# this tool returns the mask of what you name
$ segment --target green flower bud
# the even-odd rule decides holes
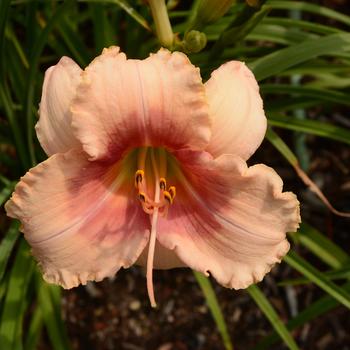
[[[195,53],[199,52],[205,47],[207,43],[207,39],[205,34],[196,30],[192,30],[188,32],[187,32],[184,37],[183,43],[182,43],[184,51],[187,53]]]
[[[258,0],[246,0],[246,2],[249,6],[254,7],[258,7],[260,5],[260,1]]]
[[[235,1],[236,0],[202,0],[199,5],[197,12],[197,16],[195,21],[203,25],[213,22],[225,15],[226,13]]]

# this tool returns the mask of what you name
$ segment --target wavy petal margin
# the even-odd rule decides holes
[[[14,193],[5,207],[8,216],[20,219],[25,236],[42,268],[45,280],[69,288],[94,280],[98,281],[108,276],[112,276],[122,267],[128,267],[135,262],[147,244],[149,236],[149,219],[142,210],[137,202],[134,194],[133,181],[126,181],[119,165],[110,166],[105,163],[87,161],[85,152],[74,150],[64,154],[56,154],[29,171],[17,185]]]
[[[158,226],[158,242],[168,249],[173,250],[186,265],[207,275],[210,273],[221,285],[235,289],[246,288],[251,284],[260,281],[275,263],[279,262],[289,249],[289,244],[286,238],[286,232],[296,230],[300,221],[299,202],[292,192],[282,192],[282,181],[274,170],[262,164],[256,165],[248,168],[246,164],[241,158],[230,155],[222,156],[214,160],[210,155],[204,152],[180,152],[176,155],[183,165],[182,170],[174,170],[175,175],[172,180],[177,188],[177,195],[166,219],[160,219]]]

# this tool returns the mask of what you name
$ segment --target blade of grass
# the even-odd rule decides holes
[[[11,25],[10,24],[7,28],[6,33],[6,37],[12,42],[16,52],[20,59],[24,67],[28,69],[29,67],[29,63],[22,47]]]
[[[309,263],[295,252],[291,251],[284,257],[284,261],[293,268],[302,274],[311,281],[313,282],[327,293],[337,300],[339,302],[345,306],[350,309],[350,295],[347,291],[340,287],[335,284],[331,281],[322,273],[316,269]]]
[[[293,338],[282,321],[281,320],[276,312],[264,294],[257,285],[252,285],[246,289],[247,291],[252,298],[256,303],[261,310],[265,315],[275,329],[275,330],[290,350],[295,350],[299,349]]]
[[[224,345],[227,350],[233,350],[233,345],[230,338],[227,328],[226,323],[214,291],[209,279],[202,274],[195,271],[193,271],[195,277],[198,283],[201,288],[206,300],[208,306],[211,312],[212,316],[215,321],[217,327],[223,340]]]
[[[291,67],[319,56],[328,55],[336,56],[338,53],[350,52],[350,33],[336,33],[338,34],[333,34],[320,38],[303,41],[303,42],[284,49],[278,50],[270,54],[258,59],[253,62],[249,63],[250,68],[252,69],[258,81],[277,74]]]
[[[307,2],[297,1],[270,1],[268,5],[274,9],[297,10],[314,13],[314,14],[324,16],[333,19],[350,26],[350,17],[346,15],[333,10],[329,8]]]
[[[43,325],[43,317],[41,307],[37,306],[34,311],[30,320],[30,322],[28,332],[26,337],[24,349],[27,350],[37,350],[38,348],[38,342],[39,342],[42,331]]]
[[[331,280],[335,280],[350,279],[350,265],[348,266],[338,270],[332,270],[324,272],[324,275]],[[280,286],[289,286],[293,285],[293,286],[297,285],[310,284],[311,282],[309,279],[305,278],[298,278],[294,279],[284,280],[284,281],[277,284]]]
[[[83,42],[78,34],[74,32],[74,30],[71,25],[70,21],[68,20],[67,16],[62,17],[57,26],[60,33],[66,45],[69,49],[72,54],[73,59],[82,67],[86,67],[91,60],[91,56],[88,49]]]
[[[350,256],[340,247],[334,243],[314,228],[307,224],[306,223],[302,223],[297,233],[292,235],[298,241],[315,255],[328,265],[333,268],[338,269],[350,262]]]
[[[2,302],[4,297],[5,297],[8,286],[9,274],[5,274],[4,278],[3,279],[0,283],[0,315],[1,315],[3,307],[3,303]]]
[[[65,331],[65,326],[64,326],[60,312],[60,305],[55,297],[55,289],[59,288],[59,287],[45,283],[42,279],[39,273],[37,278],[38,282],[38,302],[42,312],[44,321],[52,346],[54,350],[69,350],[70,348],[68,337]]]
[[[304,109],[304,110],[309,109],[316,107],[326,105],[324,106],[329,106],[329,102],[327,101],[313,99],[306,97],[300,96],[296,96],[292,98],[288,97],[281,97],[270,102],[266,111],[267,114],[273,114],[277,115],[277,113],[281,113],[285,114],[288,112],[295,112],[295,110]],[[292,113],[291,117],[297,119]]]
[[[318,34],[300,31],[296,31],[292,29],[281,26],[275,25],[259,24],[246,38],[247,41],[257,41],[264,40],[284,45],[292,46],[301,42],[308,40],[314,40],[319,38]]]
[[[259,87],[264,94],[268,93],[279,94],[290,94],[294,96],[299,96],[318,99],[335,103],[349,106],[350,102],[348,94],[342,92],[331,90],[317,88],[313,88],[302,86],[294,86],[287,84],[263,84]]]
[[[305,324],[330,311],[339,305],[337,300],[330,296],[324,296],[318,300],[313,303],[302,311],[297,316],[290,320],[287,324],[287,328],[291,331]],[[255,346],[252,350],[270,350],[272,345],[279,341],[280,339],[276,331],[272,333],[272,334],[266,337]],[[341,287],[346,291],[350,292],[350,281]]]
[[[10,98],[7,90],[5,84],[0,83],[0,100],[5,111],[6,116],[10,126],[14,139],[16,147],[20,160],[23,169],[27,169],[29,167],[30,163],[26,148],[25,149],[25,144],[22,139],[24,139],[22,135],[21,130],[15,116],[13,109],[13,104]]]
[[[4,276],[7,263],[12,251],[15,244],[19,236],[19,222],[17,221],[12,221],[12,222],[7,232],[1,242],[0,247],[0,283],[1,283]]]
[[[12,43],[8,45],[8,49],[6,53],[7,69],[7,76],[8,86],[11,87],[12,92],[13,96],[13,100],[20,101],[20,102],[24,101],[25,97],[25,87],[26,81],[23,77],[27,76],[27,68],[23,67],[23,63],[22,63],[20,58],[13,48]],[[15,116],[20,117],[20,112]],[[15,109],[17,106],[12,107]],[[20,106],[22,109],[22,104]],[[15,87],[15,89],[12,88]]]
[[[0,195],[0,207],[6,201],[11,194],[14,188],[15,184],[16,183],[12,182],[11,183],[7,185],[1,190]]]
[[[270,17],[270,16],[263,20],[264,24],[276,25],[283,26],[289,28],[297,28],[304,29],[320,34],[325,34],[325,35],[329,34],[338,33],[343,31],[337,28],[312,22],[296,19],[287,18],[281,17]]]
[[[109,3],[118,5],[121,8],[127,13],[138,23],[144,28],[148,31],[151,31],[151,28],[146,19],[140,14],[136,11],[134,7],[133,7],[125,0],[77,0],[78,2],[82,2],[101,3],[99,4],[105,3]],[[21,4],[33,2],[38,0],[13,0],[10,5],[21,5]],[[53,0],[57,2],[63,1],[64,0]],[[40,0],[41,2],[45,2],[48,0]]]
[[[19,246],[11,272],[3,310],[0,323],[0,338],[2,347],[7,350],[14,350],[16,346],[21,346],[21,340],[18,336],[21,332],[24,313],[24,307],[26,300],[27,289],[34,269],[34,262],[31,256],[30,256],[28,247],[25,241],[22,239]]]
[[[221,54],[225,47],[231,46],[239,41],[244,39],[265,17],[269,12],[270,8],[266,7],[255,13],[250,19],[237,26],[233,26],[226,30],[221,33],[218,39],[215,43],[210,53],[209,60],[214,58]]]
[[[104,47],[108,47],[112,45],[116,40],[116,34],[113,27],[111,25],[107,16],[107,11],[104,4],[91,3],[89,7],[93,23],[94,37],[96,52],[97,53],[101,52]]]
[[[148,31],[151,31],[151,28],[146,19],[136,11],[134,7],[133,7],[125,0],[77,0],[80,2],[86,2],[107,3],[112,3],[117,5],[130,15],[132,18],[144,28]]]
[[[348,144],[350,144],[350,131],[346,129],[329,123],[313,120],[300,120],[293,117],[285,116],[279,114],[273,113],[268,113],[268,123],[273,126],[281,127],[286,129],[299,131],[315,135],[324,137]]]
[[[10,8],[11,0],[2,0],[0,3],[0,76],[4,78],[5,67],[4,62],[5,42],[5,31],[8,14]]]

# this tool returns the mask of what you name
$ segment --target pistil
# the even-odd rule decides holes
[[[152,218],[150,239],[149,243],[149,247],[147,261],[147,288],[148,294],[152,307],[156,307],[155,296],[154,298],[153,277],[153,267],[154,257],[156,238],[158,218],[158,207],[154,207]],[[159,175],[154,153],[151,149],[151,160],[153,168],[155,179],[155,189],[154,202],[159,202],[160,194],[160,186],[156,185],[161,183],[159,181]]]
[[[157,232],[157,227],[159,215],[166,216],[169,208],[173,201],[176,193],[176,190],[174,186],[167,188],[166,174],[167,170],[167,158],[165,150],[161,149],[156,149],[144,147],[140,149],[138,157],[138,169],[135,174],[135,186],[138,191],[138,198],[145,213],[149,214],[151,217],[151,230],[148,248],[146,277],[147,279],[147,289],[150,302],[152,307],[156,307],[153,284],[153,271],[155,247]],[[154,198],[150,199],[150,189],[147,185],[152,185],[152,179],[154,186],[150,188],[154,190]],[[146,169],[152,174],[145,174]],[[148,177],[149,183],[145,182]],[[149,160],[152,164],[147,164]]]

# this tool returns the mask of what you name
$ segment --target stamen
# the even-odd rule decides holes
[[[176,188],[175,186],[170,186],[172,187],[169,187],[168,191],[170,194],[173,201],[176,195]]]
[[[159,182],[160,188],[161,190],[165,190],[166,188],[166,179],[164,178],[160,178]]]
[[[145,193],[141,192],[139,192],[138,196],[140,201],[143,202],[147,201],[146,200],[146,196]]]
[[[140,185],[143,181],[144,175],[144,171],[142,170],[137,170],[135,174],[135,187],[138,188],[139,188],[139,183]]]
[[[172,198],[171,194],[167,191],[165,191],[163,192],[164,198],[170,203],[168,204],[172,204],[173,199]]]

